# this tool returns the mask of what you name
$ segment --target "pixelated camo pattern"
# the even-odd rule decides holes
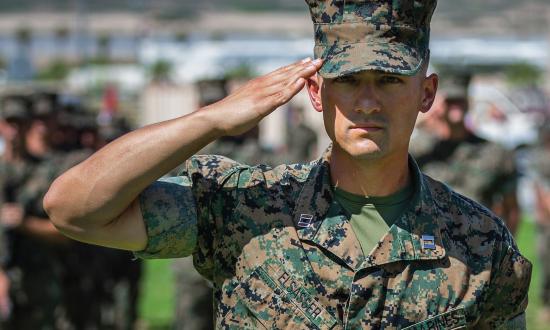
[[[135,254],[140,257],[153,258],[181,257],[193,253],[195,268],[214,283],[216,322],[217,329],[384,329],[460,329],[464,328],[493,329],[501,326],[507,329],[525,329],[524,315],[532,266],[519,252],[510,234],[501,221],[476,203],[451,191],[444,185],[421,174],[411,157],[411,165],[414,169],[415,196],[413,205],[391,228],[369,255],[364,255],[342,208],[333,201],[327,152],[320,160],[308,164],[282,165],[275,168],[246,166],[220,156],[195,156],[190,159],[181,175],[152,185],[140,198],[149,238],[146,250]],[[423,235],[433,235],[435,248],[424,248]]]
[[[479,141],[461,143],[447,159],[428,162],[423,166],[423,171],[430,176],[447,184],[452,187],[458,192],[489,207],[498,199],[505,195],[516,191],[518,172],[515,163],[516,158],[513,152],[505,149],[497,144],[480,139]]]
[[[326,78],[332,78],[365,70],[378,70],[386,72],[409,75],[414,75],[421,66],[429,48],[430,26],[431,18],[437,4],[437,0],[307,0],[314,26],[315,42],[314,54],[316,58],[322,58],[326,60],[319,73]]]

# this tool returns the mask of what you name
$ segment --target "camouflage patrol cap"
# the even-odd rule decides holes
[[[470,83],[472,79],[472,74],[466,71],[452,70],[448,70],[444,69],[440,71],[440,78],[438,88],[438,93],[444,94],[447,99],[468,99]]]
[[[405,75],[414,75],[421,67],[429,52],[430,21],[438,0],[306,0],[314,23],[315,41],[314,58],[324,58],[324,64],[319,72],[324,78],[332,78],[365,70],[375,70]]]
[[[30,101],[27,97],[19,95],[9,95],[2,98],[0,108],[0,117],[5,120],[12,119],[24,120],[32,118],[31,117]]]

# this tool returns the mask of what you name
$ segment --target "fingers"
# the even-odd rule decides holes
[[[274,79],[272,83],[269,87],[265,88],[265,92],[268,94],[276,93],[281,89],[294,86],[293,85],[301,80],[306,80],[316,73],[322,64],[322,61],[313,61],[307,65],[300,67],[295,68],[291,71],[289,71],[284,75],[279,75],[278,79]],[[303,87],[303,83],[299,83],[297,84]]]
[[[321,60],[317,61],[310,61],[294,67],[290,69],[283,73],[279,73],[275,76],[267,78],[270,80],[264,80],[262,88],[264,95],[270,95],[276,93],[280,90],[291,86],[301,78],[304,79],[308,79],[318,71],[322,64]]]
[[[301,60],[285,66],[278,69],[272,72],[272,74],[285,73],[294,68],[299,67],[311,62],[312,61],[310,57],[308,57],[306,58]]]
[[[313,61],[309,58],[307,58],[302,60],[280,68],[270,73],[252,80],[231,95],[229,95],[227,99],[237,97],[242,94],[248,94],[250,93],[258,95],[261,97],[266,97],[276,92],[284,86],[293,84],[299,77],[307,78],[315,73],[320,68],[322,61],[318,60]]]
[[[296,80],[299,78],[305,78],[305,79],[309,78],[313,75],[321,68],[323,61],[320,59],[316,59],[316,60],[309,62],[303,67],[299,70],[296,70],[296,71],[292,73],[298,77],[298,78],[292,80]]]
[[[284,68],[285,69],[280,71],[276,71],[271,75],[270,75],[273,80],[278,80],[285,79],[292,75],[302,72],[307,71],[312,71],[311,74],[319,70],[322,64],[322,59],[317,59],[312,61],[312,60],[308,58],[301,61],[288,66]]]
[[[322,60],[318,59],[314,61],[307,61],[300,63],[300,65],[288,71],[280,82],[270,87],[268,92],[271,92],[271,97],[278,107],[290,101],[295,95],[301,91],[305,84],[307,79],[309,78],[319,70],[322,65]]]

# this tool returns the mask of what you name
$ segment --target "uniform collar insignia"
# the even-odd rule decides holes
[[[413,158],[409,157],[409,163],[413,173],[413,180],[416,184],[414,204],[390,229],[370,254],[364,258],[359,258],[353,250],[349,234],[341,235],[334,237],[325,233],[343,232],[342,228],[348,228],[347,223],[341,224],[326,219],[330,207],[334,200],[331,185],[329,163],[330,159],[331,147],[329,147],[313,167],[299,196],[294,211],[294,216],[299,238],[303,240],[307,240],[324,247],[328,246],[333,253],[344,261],[353,269],[406,260],[436,260],[444,258],[446,254],[441,233],[443,217],[434,200],[433,193]],[[422,236],[432,236],[431,240],[426,239]]]
[[[436,250],[435,239],[433,235],[422,235],[421,238],[422,249],[426,250],[427,249],[432,250]]]
[[[311,226],[314,218],[313,215],[309,214],[301,214],[298,222],[298,226],[303,228],[307,228]]]

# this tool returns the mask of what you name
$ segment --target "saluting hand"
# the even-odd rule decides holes
[[[314,75],[318,71],[322,65],[322,60],[312,60],[308,58],[303,60],[281,68],[266,75],[257,78],[250,81],[236,91],[220,101],[204,108],[199,111],[217,112],[220,115],[214,116],[220,121],[215,123],[216,127],[222,131],[224,135],[232,136],[242,134],[255,126],[258,122],[277,108],[291,100],[304,86],[307,79]]]

